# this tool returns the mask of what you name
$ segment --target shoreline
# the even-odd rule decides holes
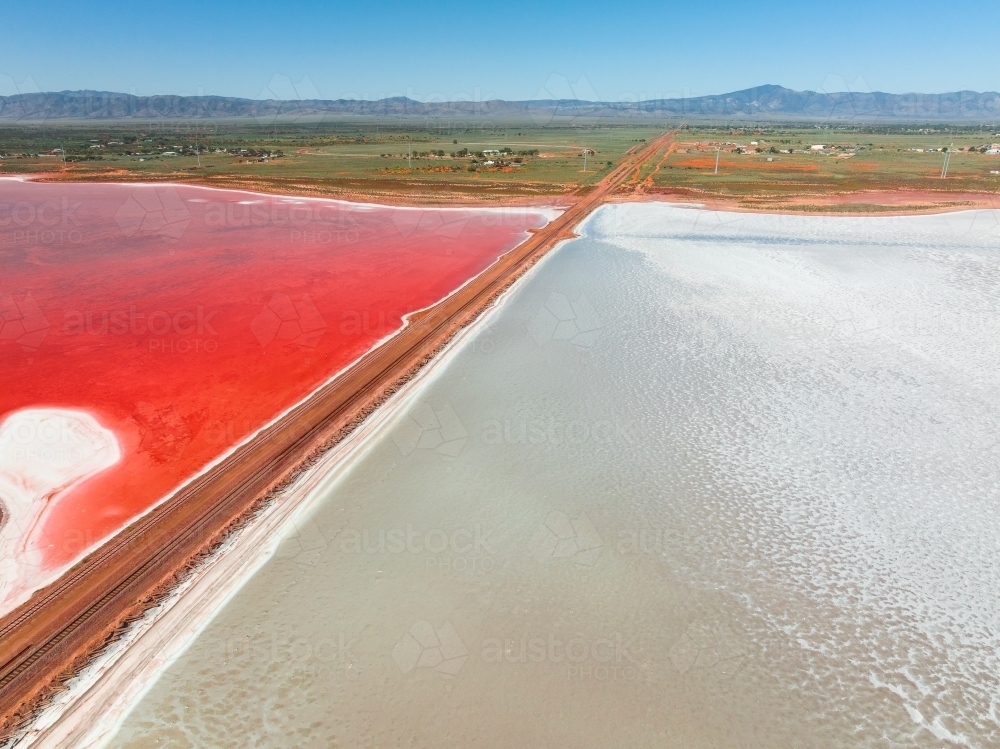
[[[183,175],[166,175],[164,179],[150,179],[150,175],[142,175],[135,179],[124,179],[134,173],[124,171],[119,174],[94,174],[70,177],[60,172],[0,173],[0,179],[12,179],[48,184],[95,184],[131,186],[146,185],[154,186],[169,185],[249,193],[272,197],[339,201],[363,205],[374,205],[389,208],[446,209],[478,209],[518,207],[523,208],[540,208],[551,207],[564,210],[578,199],[579,185],[574,190],[538,195],[518,195],[489,197],[477,197],[473,191],[439,193],[430,188],[425,196],[418,192],[369,191],[348,189],[335,193],[302,189],[302,185],[290,184],[269,184],[261,180],[219,180],[217,184],[210,180],[185,180]]]
[[[337,381],[363,360],[407,331],[417,319],[458,295],[471,284],[503,263],[505,259],[565,212],[565,208],[547,204],[543,206],[515,206],[541,215],[547,223],[537,229],[525,229],[510,248],[478,273],[468,278],[445,295],[427,306],[404,314],[400,327],[379,339],[355,358],[325,378],[311,391],[299,399],[280,408],[270,419],[235,442],[226,446],[213,458],[196,469],[168,492],[133,517],[114,534],[100,539],[81,551],[75,559],[60,566],[46,571],[37,585],[24,589],[0,612],[0,620],[30,601],[37,592],[57,582],[69,570],[82,562],[131,525],[150,515],[184,488],[223,464],[236,453],[301,408],[325,388],[335,387]],[[289,198],[305,200],[346,203],[353,207],[422,211],[430,206],[395,206],[376,203],[366,203],[326,197],[291,196],[232,189],[232,192],[278,200]],[[231,189],[176,182],[138,182],[134,183],[102,182],[97,184],[131,187],[146,186],[182,186],[214,191]],[[456,211],[473,210],[494,213],[506,213],[510,207],[498,206],[444,206]],[[7,179],[45,184],[32,178],[37,175],[0,175],[0,180]]]
[[[766,199],[760,197],[761,205],[748,205],[746,199],[731,197],[718,197],[694,192],[690,194],[654,192],[631,195],[615,195],[609,199],[608,203],[660,202],[698,206],[707,210],[738,213],[802,216],[889,217],[941,214],[971,210],[1000,210],[1000,194],[984,193],[947,193],[936,191],[901,190],[895,191],[868,191],[795,196],[787,200],[765,204]],[[872,206],[879,210],[863,210],[837,209],[838,206]],[[802,206],[798,210],[789,206]],[[908,204],[905,200],[915,201]]]
[[[0,679],[5,694],[3,734],[10,738],[28,729],[66,682],[115,644],[129,625],[163,602],[188,574],[284,493],[298,478],[364,423],[481,316],[489,311],[508,289],[563,240],[574,236],[573,229],[606,200],[609,192],[675,135],[671,130],[630,155],[587,194],[443,300],[420,313],[415,313],[395,336],[359,359],[341,376],[192,483],[185,485],[148,515],[135,522],[0,622],[4,671]]]
[[[11,749],[101,746],[113,737],[128,714],[157,682],[171,662],[178,658],[203,633],[222,609],[276,553],[281,545],[363,455],[370,442],[379,437],[447,365],[468,341],[501,309],[512,291],[541,265],[541,261],[533,265],[512,284],[488,308],[447,343],[444,349],[350,434],[302,472],[273,501],[228,538],[160,602],[131,624],[121,637],[83,668],[25,730],[13,739]],[[549,258],[569,240],[563,240],[541,259]]]
[[[549,196],[513,196],[502,201],[471,201],[467,203],[454,200],[439,203],[379,202],[373,194],[357,193],[357,197],[350,197],[322,194],[267,191],[253,187],[243,187],[232,185],[217,185],[173,179],[157,180],[139,179],[132,181],[93,179],[69,180],[45,179],[46,173],[25,173],[17,174],[0,172],[0,181],[9,180],[45,185],[56,184],[86,184],[127,187],[179,187],[239,193],[275,199],[324,201],[346,203],[357,207],[374,208],[423,210],[466,210],[501,211],[512,208],[520,208],[545,213],[551,221],[575,202],[574,193],[562,193]]]
[[[0,658],[4,663],[0,681],[4,719],[0,735],[11,737],[29,728],[65,683],[117,642],[129,623],[143,618],[148,611],[164,601],[188,573],[267,507],[311,467],[375,413],[495,303],[498,298],[562,241],[573,236],[573,228],[605,201],[611,191],[675,134],[671,130],[632,154],[584,196],[445,299],[408,319],[408,325],[390,340],[363,356],[338,378],[195,481],[184,486],[146,516],[132,524],[0,622]]]
[[[171,662],[182,655],[238,592],[275,556],[282,542],[286,540],[362,457],[370,443],[391,428],[393,422],[455,357],[466,342],[480,331],[501,309],[514,291],[571,239],[562,240],[518,278],[486,310],[450,340],[434,358],[351,433],[303,472],[273,501],[227,539],[223,545],[204,560],[159,603],[131,625],[114,644],[83,668],[10,746],[15,749],[101,746],[113,737],[129,713],[157,682]],[[595,214],[597,209],[582,220],[578,228]]]
[[[75,661],[56,681],[36,693],[29,703],[34,706],[16,724],[0,730],[0,747],[36,724],[40,717],[63,694],[66,681],[76,679],[93,664],[119,648],[123,629],[158,609],[178,591],[186,588],[191,571],[199,568],[261,516],[283,503],[276,500],[329,453],[341,454],[340,443],[353,443],[350,438],[359,427],[364,431],[364,425],[413,380],[420,379],[423,371],[435,363],[441,353],[485,312],[495,299],[465,322],[449,326],[454,332],[446,336],[443,348],[439,344],[423,355],[412,371],[403,375],[395,386],[364,399],[357,411],[335,434],[313,447],[311,455],[242,513],[202,544],[202,550],[167,578],[152,595],[135,601],[125,619],[126,625],[107,629],[102,644],[76,656]],[[450,302],[456,302],[479,281],[492,273],[500,272],[524,246],[564,213],[566,209],[549,205],[539,207],[518,206],[543,217],[546,223],[537,229],[524,229],[513,245],[478,273],[470,277],[428,306],[405,314],[400,327],[377,341],[367,350],[332,374],[301,399],[285,406],[266,423],[222,451],[149,507],[131,519],[121,531],[94,544],[73,561],[46,575],[39,585],[25,591],[13,607],[4,611],[0,620],[16,616],[26,607],[31,607],[35,596],[65,581],[64,577],[82,565],[87,565],[121,534],[155,514],[200,479],[206,478],[243,450],[250,449],[255,439],[275,439],[267,433],[279,427],[324,391],[345,387],[341,380],[349,377],[355,369],[408,333],[414,325],[439,318],[437,310]],[[234,190],[230,192],[267,198],[349,203],[353,207],[422,211],[422,206],[388,206],[322,197],[302,197]],[[504,214],[511,208],[499,206],[448,206],[453,210]],[[173,185],[218,191],[222,188],[182,183],[141,183],[145,185]],[[0,179],[35,182],[27,175],[0,175]],[[522,273],[531,269],[536,259],[522,266]],[[140,184],[102,183],[131,187]]]
[[[147,693],[168,665],[186,650],[241,588],[275,555],[280,544],[323,499],[325,493],[350,470],[372,439],[377,438],[435,376],[444,370],[468,339],[474,336],[503,306],[519,283],[570,240],[562,239],[529,266],[440,348],[421,368],[348,434],[302,471],[268,503],[191,570],[184,579],[134,623],[113,644],[93,658],[12,742],[14,747],[89,746],[108,740],[137,702]],[[582,229],[599,211],[599,204],[572,227],[577,236],[586,236]],[[613,202],[682,202],[647,200]],[[736,211],[743,213],[774,213],[770,211]],[[716,210],[701,203],[699,209]],[[799,211],[784,215],[804,215]]]
[[[710,210],[744,213],[769,213],[778,215],[889,216],[922,215],[981,209],[1000,209],[1000,193],[974,192],[906,188],[895,190],[872,189],[839,193],[804,193],[786,197],[751,196],[743,197],[710,195],[694,189],[669,190],[656,187],[650,191],[640,190],[634,193],[609,195],[606,202],[660,202],[698,204]],[[85,175],[79,178],[63,176],[58,172],[36,172],[31,173],[0,173],[0,179],[18,179],[46,184],[64,183],[138,185],[179,185],[262,195],[270,197],[337,201],[392,208],[435,209],[489,209],[520,208],[565,210],[579,199],[581,191],[595,188],[598,183],[577,186],[572,190],[544,195],[477,196],[472,192],[450,192],[445,196],[430,189],[425,196],[418,192],[345,189],[342,193],[291,189],[302,185],[273,185],[274,191],[267,192],[268,184],[242,184],[241,180],[220,180],[218,185],[206,180],[185,180],[183,175],[171,175],[164,179],[149,179],[148,174],[134,180],[123,180],[129,173],[110,175]],[[849,206],[860,206],[852,211]]]

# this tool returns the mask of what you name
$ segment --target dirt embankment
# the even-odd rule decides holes
[[[648,192],[618,195],[613,198],[614,202],[643,201],[652,200],[679,203],[696,203],[712,210],[742,212],[761,212],[794,215],[811,214],[840,215],[900,215],[925,214],[974,209],[1000,209],[1000,194],[921,190],[877,190],[841,193],[803,194],[778,198],[745,196],[737,197],[723,197],[693,189],[676,188],[670,189],[659,188]]]
[[[241,190],[287,196],[328,198],[397,206],[443,207],[467,206],[476,207],[529,206],[564,206],[572,204],[574,185],[542,182],[507,182],[484,180],[473,182],[441,182],[430,179],[421,180],[419,174],[413,174],[411,179],[348,177],[337,179],[318,179],[303,177],[263,177],[256,175],[208,175],[190,172],[161,175],[146,175],[126,170],[110,170],[100,173],[68,170],[64,172],[47,172],[30,175],[31,179],[46,182],[75,182],[120,183],[139,182],[180,183],[208,187]]]

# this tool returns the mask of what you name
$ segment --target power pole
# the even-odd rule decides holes
[[[197,165],[199,169],[200,167],[200,149],[198,139],[196,139],[196,147]]]
[[[718,173],[719,161],[721,150],[721,146],[717,146],[717,152],[715,164],[714,174],[717,175]]]
[[[942,179],[946,178],[949,166],[951,153],[953,148],[953,142],[950,147],[946,150],[945,157],[942,169],[941,176]]]
[[[408,169],[412,169],[412,148],[411,144],[408,144]]]
[[[588,150],[586,149],[585,148],[583,155],[584,161],[583,168],[583,172],[586,173],[587,167],[587,154]]]

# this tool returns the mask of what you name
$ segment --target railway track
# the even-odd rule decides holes
[[[559,240],[572,237],[572,228],[673,138],[673,130],[629,151],[621,163],[567,210],[457,292],[431,308],[411,317],[409,325],[390,341],[362,357],[344,373],[208,471],[192,480],[9,614],[0,619],[0,742],[26,720],[67,675],[87,661],[116,631],[137,616],[187,568],[327,448],[342,439]]]

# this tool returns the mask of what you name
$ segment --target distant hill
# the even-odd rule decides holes
[[[715,96],[650,100],[639,103],[553,100],[422,103],[402,96],[371,101],[351,100],[259,100],[213,96],[137,96],[113,92],[85,91],[22,94],[0,98],[0,122],[22,121],[85,120],[240,119],[251,118],[263,123],[349,115],[381,117],[496,118],[530,117],[541,124],[557,117],[608,118],[612,117],[763,120],[912,121],[990,122],[1000,121],[1000,93],[964,91],[940,94],[828,93],[790,90],[773,84]]]

